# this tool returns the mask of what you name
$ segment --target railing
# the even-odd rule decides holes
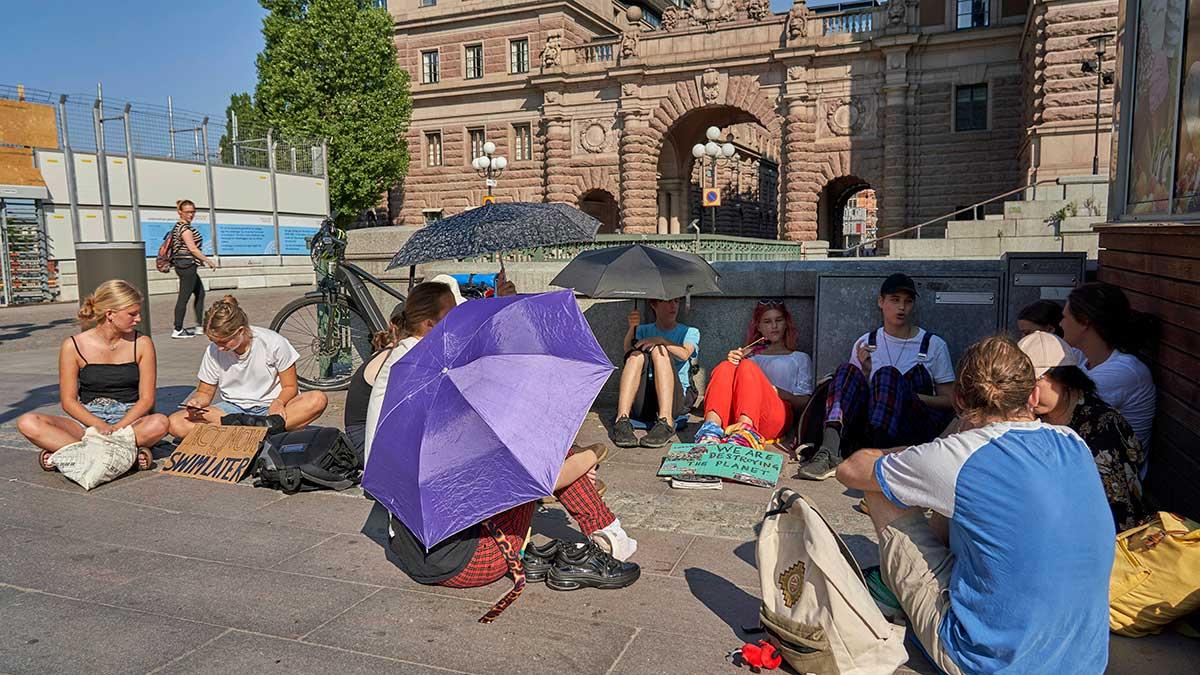
[[[876,10],[863,10],[822,17],[822,35],[830,35],[846,33],[861,33],[873,31],[873,18],[876,13]]]
[[[606,37],[581,45],[563,48],[562,66],[568,66],[586,64],[611,63],[615,61],[620,37]]]
[[[804,259],[808,253],[805,242],[755,239],[722,235],[703,235],[698,238],[693,235],[680,234],[676,235],[598,235],[595,242],[543,247],[506,252],[503,259],[507,262],[567,262],[583,251],[637,243],[643,243],[664,249],[695,253],[710,261],[786,261]],[[491,256],[478,259],[487,262],[492,260]]]
[[[587,45],[582,48],[584,61],[588,63],[601,62],[612,62],[614,53],[614,44],[610,43],[598,44]]]
[[[892,239],[913,232],[917,233],[915,238],[920,239],[920,229],[934,225],[942,221],[947,221],[955,216],[969,211],[973,213],[980,207],[1035,187],[1058,183],[1058,178],[1031,182],[1022,186],[971,205],[906,228],[869,240],[865,240],[853,246],[842,249],[829,249],[830,254],[836,253],[856,255],[859,250],[868,245],[877,245],[878,242]]]

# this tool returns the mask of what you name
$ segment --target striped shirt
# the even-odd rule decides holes
[[[176,233],[172,250],[172,256],[173,260],[188,259],[195,261],[195,257],[191,253],[186,244],[183,235],[184,231],[190,231],[197,249],[201,249],[203,245],[203,239],[201,234],[195,227],[190,224],[186,225],[179,221],[175,227]]]

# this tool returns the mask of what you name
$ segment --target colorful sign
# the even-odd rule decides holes
[[[238,483],[250,468],[258,453],[267,432],[266,427],[220,426],[199,423],[183,440],[161,468],[164,473],[220,482]]]
[[[316,226],[281,226],[280,235],[282,251],[283,255],[309,255],[310,247],[306,239],[315,235],[320,228]]]
[[[219,218],[217,228],[219,255],[276,255],[274,226],[269,225],[222,223]]]
[[[721,192],[719,188],[705,188],[703,194],[703,206],[708,207],[715,207],[721,205]]]
[[[776,453],[757,450],[734,444],[672,444],[657,474],[661,477],[694,476],[713,476],[761,487],[775,487],[783,467],[783,457]]]

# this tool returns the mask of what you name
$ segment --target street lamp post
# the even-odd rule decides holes
[[[483,155],[473,159],[472,166],[480,175],[484,177],[488,196],[492,197],[493,189],[496,185],[496,180],[507,166],[507,159],[503,156],[493,156],[496,149],[494,142],[487,141],[483,145]]]
[[[709,157],[710,187],[716,188],[717,160],[734,160],[737,148],[729,141],[721,144],[717,142],[722,136],[722,130],[715,126],[709,126],[706,131],[707,142],[695,144],[692,149],[693,157],[702,161],[704,157]],[[715,235],[717,230],[716,215],[716,206],[710,206],[712,231]],[[703,176],[701,180],[703,192]]]
[[[1088,38],[1088,42],[1094,47],[1094,59],[1086,59],[1082,61],[1081,68],[1084,73],[1096,73],[1096,94],[1094,140],[1094,150],[1092,168],[1093,175],[1099,175],[1099,146],[1100,124],[1100,110],[1103,87],[1113,83],[1113,71],[1104,72],[1103,61],[1106,51],[1106,43],[1114,36],[1110,34],[1100,34]]]

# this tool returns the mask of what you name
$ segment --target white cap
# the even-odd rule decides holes
[[[463,304],[466,300],[461,294],[458,282],[455,278],[447,274],[439,274],[428,281],[443,283],[449,286],[457,306]]]
[[[1075,351],[1061,338],[1056,335],[1042,331],[1035,331],[1021,339],[1018,344],[1021,349],[1031,360],[1037,377],[1041,377],[1051,368],[1063,366],[1077,366],[1078,362]]]

